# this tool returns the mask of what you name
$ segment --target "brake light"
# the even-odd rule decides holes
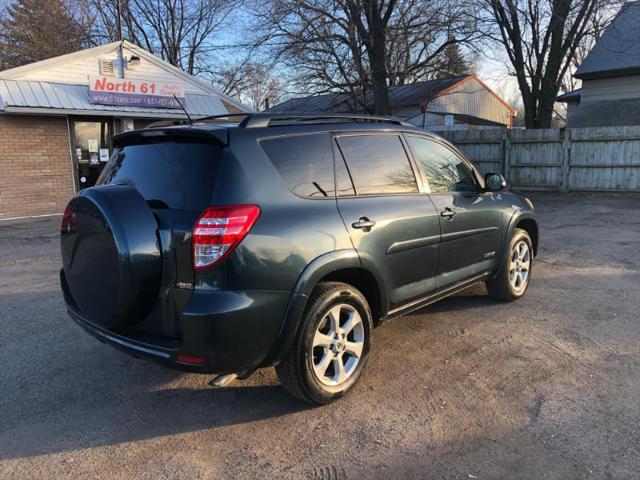
[[[206,359],[201,357],[192,356],[190,355],[178,354],[176,358],[177,361],[181,363],[196,365],[201,365],[205,363]]]
[[[233,206],[209,207],[202,213],[194,225],[192,242],[193,248],[193,265],[195,270],[203,270],[211,267],[225,258],[244,238],[260,215],[260,208],[256,205],[238,205]]]
[[[71,233],[76,231],[77,227],[77,221],[76,214],[70,208],[66,208],[63,215],[61,223],[61,233]]]

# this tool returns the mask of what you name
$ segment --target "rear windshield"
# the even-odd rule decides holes
[[[208,143],[198,143],[177,140],[131,145],[116,148],[98,183],[102,185],[110,184],[129,185],[137,189],[152,207],[178,209],[201,210],[209,205],[222,150],[220,146]]]

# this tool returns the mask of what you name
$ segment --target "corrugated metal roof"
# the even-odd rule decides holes
[[[304,97],[293,98],[274,106],[266,111],[269,113],[293,113],[316,112],[349,113],[350,109],[348,103],[349,97],[345,94],[328,94],[324,95],[319,95]]]
[[[468,77],[468,75],[450,78],[433,80],[404,85],[389,86],[389,98],[391,109],[395,108],[418,105],[423,101],[427,100]],[[330,112],[336,113],[350,112],[349,103],[349,96],[342,93],[293,98],[271,108],[266,112],[275,113]],[[373,95],[367,95],[367,103],[372,104]]]
[[[126,106],[114,106],[93,104],[90,102],[89,89],[87,85],[74,85],[35,81],[8,80],[0,79],[0,110],[9,112],[15,109],[42,109],[44,114],[49,110],[62,110],[97,113],[106,112],[140,114],[146,114],[150,117],[183,116],[183,111],[176,109],[164,109]],[[196,116],[215,115],[228,113],[218,96],[211,95],[185,94],[186,107],[190,114]]]
[[[423,101],[427,100],[468,77],[467,75],[443,79],[438,79],[420,82],[404,85],[393,86],[389,88],[389,100],[392,108],[418,105]]]
[[[640,2],[631,2],[624,5],[614,20],[576,71],[574,76],[578,78],[600,77],[617,74],[640,72]]]

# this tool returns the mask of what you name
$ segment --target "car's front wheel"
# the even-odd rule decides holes
[[[500,300],[507,301],[512,301],[521,298],[525,293],[529,285],[533,264],[533,248],[531,239],[527,231],[522,229],[515,228],[505,253],[500,271],[495,277],[487,281],[486,285],[490,295]]]
[[[371,343],[372,326],[372,316],[366,299],[357,289],[350,285],[337,282],[326,282],[321,284],[314,290],[294,341],[287,355],[276,368],[279,379],[287,391],[298,398],[313,404],[326,404],[342,396],[352,388],[360,377],[366,362]]]

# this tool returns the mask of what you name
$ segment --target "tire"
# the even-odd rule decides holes
[[[284,388],[292,395],[306,402],[316,405],[327,404],[346,394],[357,382],[366,364],[370,348],[373,328],[372,316],[368,303],[360,291],[348,284],[335,282],[323,282],[318,285],[312,294],[295,338],[286,356],[276,367],[277,374]],[[338,317],[337,328],[334,321]]]
[[[516,228],[505,251],[501,266],[499,271],[495,277],[485,282],[489,293],[493,297],[499,300],[508,302],[516,300],[522,297],[526,292],[530,281],[534,258],[532,242],[528,233],[522,229]],[[520,278],[518,282],[518,274]]]
[[[103,185],[82,190],[69,203],[65,212],[65,227],[60,234],[63,269],[64,290],[68,292],[69,300],[86,320],[107,329],[138,323],[148,315],[156,303],[161,281],[163,264],[160,243],[157,235],[158,223],[147,202],[137,190],[129,186],[119,185]]]

